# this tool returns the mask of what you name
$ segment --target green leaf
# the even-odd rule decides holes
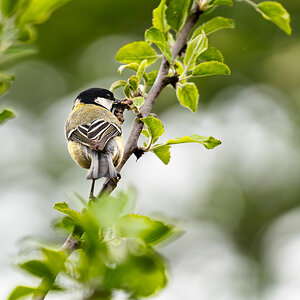
[[[233,6],[233,1],[231,0],[215,0],[213,3],[213,5],[221,5],[219,6],[223,5],[228,6]]]
[[[134,214],[130,214],[122,217],[117,224],[118,232],[124,237],[130,237],[139,238],[143,239],[146,243],[156,243],[160,241],[171,233],[172,227],[167,225],[160,221],[153,220],[150,218],[145,216]]]
[[[152,150],[151,150],[166,166],[170,161],[171,157],[170,150],[171,147],[168,145],[161,145],[163,146],[156,147]]]
[[[124,69],[129,69],[134,71],[137,72],[137,77],[138,75],[139,81],[143,76],[146,81],[148,80],[148,76],[145,70],[147,66],[147,60],[144,60],[140,65],[137,63],[132,63],[124,65],[122,65],[118,68],[118,72],[119,72],[121,76]]]
[[[69,205],[65,202],[61,202],[63,203],[56,203],[53,208],[67,215],[73,219],[73,220],[77,221],[81,219],[82,217],[82,215],[78,212],[69,208]]]
[[[152,86],[154,83],[158,74],[158,70],[155,70],[151,71],[149,74],[148,72],[147,84],[148,86]]]
[[[117,198],[110,196],[102,196],[98,198],[95,202],[91,204],[88,210],[87,214],[93,216],[101,228],[102,227],[107,227],[111,226],[116,223],[121,216],[128,213],[128,208],[131,208],[133,204],[132,201],[132,195],[130,194],[120,193]]]
[[[203,145],[208,149],[212,149],[221,144],[221,141],[216,139],[213,137],[208,137],[196,135],[191,135],[189,136],[181,137],[173,139],[171,139],[165,143],[168,145],[171,145],[185,143],[199,143]]]
[[[55,274],[62,270],[63,266],[64,268],[64,264],[66,257],[66,255],[61,251],[55,251],[50,249],[44,248],[43,247],[42,251],[46,259],[47,264],[52,273]]]
[[[119,200],[111,197],[102,197],[104,198],[99,198],[95,204],[89,208],[89,212],[95,219],[99,225],[104,227],[108,227],[115,223],[118,220],[122,213],[123,209],[122,203],[117,201]]]
[[[4,15],[8,17],[12,16],[15,12],[18,4],[20,1],[21,0],[1,0],[1,11],[3,14]]]
[[[144,98],[142,97],[136,97],[133,99],[133,103],[135,107],[139,110],[142,106],[144,103]]]
[[[128,84],[126,84],[124,88],[124,93],[126,97],[131,98],[131,92],[130,85]]]
[[[71,0],[31,0],[30,2],[29,0],[26,9],[23,9],[20,13],[17,19],[17,24],[19,25],[30,24],[39,24],[45,22],[51,15],[54,11],[66,3],[70,1]]]
[[[167,0],[167,5],[166,16],[168,24],[175,30],[178,32],[185,22],[189,12],[192,2],[191,0]]]
[[[139,81],[141,80],[145,73],[145,72],[147,65],[147,60],[144,60],[139,66],[137,72],[137,77]]]
[[[147,130],[143,129],[141,133],[142,134],[149,139],[150,136]]]
[[[265,19],[269,20],[274,23],[281,29],[289,35],[291,34],[290,17],[289,13],[287,11],[280,3],[271,1],[266,1],[258,4],[257,7],[259,11]]]
[[[53,274],[47,263],[37,260],[31,260],[19,265],[20,268],[35,276],[43,278],[46,278],[51,280],[53,278]]]
[[[193,36],[193,38],[202,33],[203,30],[207,36],[208,35],[218,30],[228,28],[233,29],[235,26],[234,20],[228,18],[220,17],[215,17],[202,25],[194,31]]]
[[[15,116],[14,112],[10,111],[12,110],[4,109],[0,114],[0,125],[7,121],[7,120],[15,118]]]
[[[225,64],[217,61],[211,61],[209,62],[202,63],[194,67],[192,74],[194,76],[200,76],[200,77],[216,75],[230,75],[230,71],[229,67]]]
[[[147,116],[149,117],[141,118],[141,121],[145,124],[147,129],[150,136],[154,140],[159,138],[164,132],[165,131],[162,123],[158,118],[151,116]]]
[[[134,42],[127,44],[120,49],[119,50],[116,55],[115,59],[120,62],[128,64],[129,63],[135,63],[140,64],[143,60],[147,59],[147,64],[148,66],[155,62],[155,61],[158,57],[158,56],[154,50],[150,45],[150,42],[144,41],[137,41],[139,42]]]
[[[167,278],[164,264],[161,258],[157,255],[150,253],[152,254],[135,256],[136,255],[130,255],[122,264],[118,265],[113,269],[109,269],[107,273],[106,280],[106,284],[112,288],[118,289],[122,289],[126,291],[132,295],[134,299],[141,297],[146,297],[151,295],[163,288],[167,282]]]
[[[13,75],[1,74],[0,75],[0,95],[4,94],[10,87],[11,86],[11,82],[13,81],[15,77]]]
[[[139,81],[138,77],[136,75],[132,75],[128,80],[128,82],[130,86],[133,91],[136,91],[138,87]]]
[[[176,92],[177,96],[178,99],[182,106],[186,107],[192,111],[192,112],[196,112],[198,104],[198,100],[199,96],[197,88],[194,83],[185,83],[183,84],[177,84]]]
[[[115,82],[110,86],[109,90],[113,92],[115,90],[121,87],[124,87],[127,83],[127,82],[123,80],[119,80]]]
[[[159,5],[156,9],[153,10],[153,17],[152,22],[154,27],[160,30],[164,33],[168,31],[168,26],[166,20],[166,15],[165,17],[166,9],[165,0],[161,0],[160,4]]]
[[[208,48],[208,41],[205,35],[204,31],[200,34],[190,41],[188,44],[186,52],[184,59],[185,70],[187,71],[192,69],[194,66],[196,62],[197,57]]]
[[[208,46],[207,50],[206,50],[199,55],[198,60],[207,61],[215,61],[224,62],[224,58],[222,52],[214,47],[210,46]]]
[[[8,298],[7,300],[16,300],[24,297],[34,293],[36,290],[36,289],[32,287],[22,286],[17,286],[12,292]]]
[[[145,32],[145,40],[154,43],[161,51],[170,63],[172,61],[173,57],[170,49],[165,38],[164,33],[160,30],[154,27],[152,27]]]
[[[131,64],[122,65],[118,68],[118,72],[119,72],[121,76],[123,71],[126,68],[130,69],[136,72],[137,72],[138,68],[139,68],[139,64],[137,63],[129,63]]]
[[[56,228],[60,228],[66,230],[68,232],[72,232],[76,224],[76,222],[71,218],[67,216],[64,217],[59,219],[54,222],[54,227]]]

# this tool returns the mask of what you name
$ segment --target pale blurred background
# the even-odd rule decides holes
[[[163,92],[155,108],[166,129],[163,139],[191,134],[210,135],[222,140],[222,145],[213,150],[208,150],[197,144],[173,146],[171,162],[167,167],[153,154],[149,153],[136,162],[132,157],[122,171],[122,177],[119,190],[134,186],[138,191],[137,210],[140,214],[163,215],[185,230],[185,234],[172,244],[160,250],[169,260],[170,279],[167,288],[152,299],[165,300],[195,299],[200,300],[298,300],[300,296],[300,117],[300,2],[295,0],[281,1],[291,14],[293,35],[289,37],[257,14],[254,10],[243,3],[236,2],[234,8],[219,8],[212,14],[236,18],[236,30],[221,31],[211,36],[211,44],[220,49],[232,71],[232,77],[205,78],[197,81],[200,93],[199,112],[192,114],[177,103],[174,91],[170,86]],[[130,41],[143,39],[143,31],[151,25],[151,11],[160,1],[127,1],[73,0],[55,12],[47,22],[38,26],[38,54],[12,65],[10,69],[17,77],[9,93],[1,98],[1,106],[7,104],[16,110],[17,118],[0,127],[1,144],[0,149],[0,232],[1,236],[0,259],[0,299],[5,299],[15,285],[38,282],[12,267],[19,259],[20,244],[28,243],[23,237],[33,236],[43,240],[63,241],[64,237],[54,232],[50,224],[59,214],[52,208],[56,202],[68,201],[75,208],[80,206],[73,196],[75,192],[87,198],[90,183],[85,180],[86,172],[75,165],[68,154],[64,136],[64,124],[76,95],[87,87],[109,87],[112,82],[121,78],[117,72],[118,63],[114,61],[114,55],[121,46]],[[127,114],[124,130],[126,138],[133,117]],[[47,298],[59,300],[61,296],[53,294]]]

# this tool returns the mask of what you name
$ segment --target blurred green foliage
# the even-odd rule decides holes
[[[1,0],[0,23],[0,68],[2,72],[8,62],[14,62],[15,59],[35,53],[34,48],[28,46],[28,44],[32,44],[36,38],[36,33],[35,28],[33,25],[41,23],[46,21],[54,10],[65,4],[68,0],[18,0]],[[10,87],[11,83],[14,79],[14,76],[4,73],[0,73],[0,96],[6,92]],[[6,109],[1,112],[1,119],[6,120],[12,118],[13,112],[7,109]]]
[[[140,215],[131,213],[134,207],[134,193],[119,193],[116,197],[106,196],[90,201],[87,208],[80,213],[70,209],[67,203],[56,203],[55,209],[67,215],[56,222],[56,228],[70,234],[76,230],[84,233],[78,237],[80,244],[79,250],[68,258],[64,250],[41,249],[43,260],[29,260],[19,265],[19,267],[32,275],[43,278],[43,284],[36,288],[17,286],[10,296],[9,300],[18,299],[23,295],[33,294],[37,295],[50,291],[62,292],[68,290],[68,284],[66,287],[61,281],[55,281],[58,273],[72,281],[76,282],[77,289],[91,299],[110,299],[114,290],[123,290],[132,298],[149,296],[163,288],[167,282],[165,260],[156,251],[154,246],[173,235],[175,231],[174,226]]]

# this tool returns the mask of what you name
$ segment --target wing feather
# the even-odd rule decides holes
[[[112,138],[116,136],[120,136],[122,133],[121,128],[117,125],[109,122],[102,119],[97,119],[89,124],[85,124],[77,126],[76,128],[70,131],[67,135],[68,139],[78,142],[91,148],[96,149],[102,151],[105,147],[108,141]]]

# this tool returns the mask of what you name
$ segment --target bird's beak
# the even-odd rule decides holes
[[[121,100],[114,99],[113,105],[112,106],[112,110],[116,108],[117,108],[118,104],[121,103]]]

